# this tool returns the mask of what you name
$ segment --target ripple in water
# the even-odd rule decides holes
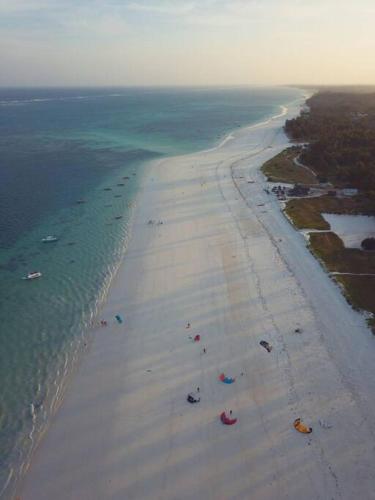
[[[6,281],[0,291],[0,315],[2,343],[0,373],[2,384],[2,402],[0,408],[1,446],[0,471],[2,484],[8,486],[26,466],[39,432],[46,423],[50,414],[58,405],[64,390],[64,381],[72,365],[77,359],[85,344],[84,332],[90,328],[125,250],[131,214],[128,204],[134,200],[137,185],[135,180],[122,190],[124,194],[103,211],[107,197],[100,187],[92,191],[83,211],[71,217],[68,210],[38,227],[21,240],[19,245],[29,249],[26,263],[9,258],[4,250],[1,255],[7,264],[1,267]],[[42,270],[43,278],[28,282],[20,279],[32,269]],[[59,239],[57,243],[44,244],[39,241],[47,234],[57,234]],[[123,214],[115,225],[107,225],[107,220],[117,218],[119,213]],[[115,181],[122,177],[117,172]]]

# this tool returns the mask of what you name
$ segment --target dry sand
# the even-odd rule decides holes
[[[197,154],[168,159],[153,165],[143,183],[128,252],[113,284],[102,317],[109,320],[109,327],[96,330],[92,343],[47,434],[40,444],[21,490],[22,500],[185,499],[293,499],[375,499],[375,345],[363,317],[351,310],[340,293],[305,247],[305,239],[285,220],[275,199],[264,192],[265,183],[257,167],[284,148],[288,141],[281,130],[285,115],[261,125],[237,132],[222,147]],[[313,427],[313,434],[301,435],[292,426],[297,416]],[[238,418],[236,426],[222,426],[218,416],[224,408]],[[192,406],[186,401],[186,394],[200,386],[201,402]],[[235,383],[227,386],[217,380],[221,372],[237,377]],[[264,339],[273,345],[271,354],[258,344]],[[121,326],[112,319],[117,312],[125,318]],[[188,337],[200,333],[202,342],[196,344]],[[149,219],[164,221],[161,225],[146,224]]]

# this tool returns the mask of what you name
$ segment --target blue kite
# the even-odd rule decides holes
[[[235,378],[228,377],[223,373],[219,375],[219,380],[226,384],[231,384],[235,382]]]
[[[120,315],[116,315],[115,317],[118,323],[121,324],[123,321]]]

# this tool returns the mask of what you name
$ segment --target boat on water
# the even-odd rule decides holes
[[[26,280],[30,280],[38,278],[42,276],[42,273],[37,271],[32,271],[27,274],[27,276],[24,276],[23,279]]]
[[[50,242],[54,242],[58,241],[58,237],[51,235],[49,235],[47,236],[41,240],[42,242],[46,243]]]

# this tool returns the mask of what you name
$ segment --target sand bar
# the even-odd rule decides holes
[[[362,316],[350,309],[339,291],[306,248],[305,240],[284,218],[276,201],[264,192],[264,180],[257,167],[283,149],[288,141],[281,130],[285,115],[262,125],[238,131],[218,149],[166,160],[153,165],[143,183],[128,252],[115,279],[102,316],[109,320],[109,326],[98,330],[61,407],[36,452],[20,493],[23,500],[184,499],[366,499],[375,498],[374,440],[375,422],[375,344]],[[234,426],[223,426],[218,417],[222,410],[232,410],[238,421]],[[292,426],[297,416],[313,427],[313,434],[301,435]],[[186,401],[186,394],[200,386],[201,403],[192,406]],[[237,379],[233,385],[225,385],[217,379],[222,372]],[[259,343],[263,339],[274,347],[269,354]],[[121,326],[112,320],[118,312],[125,320]],[[202,335],[199,344],[190,339],[196,334]],[[296,114],[296,107],[290,107],[289,115]],[[147,224],[150,219],[164,224]]]

